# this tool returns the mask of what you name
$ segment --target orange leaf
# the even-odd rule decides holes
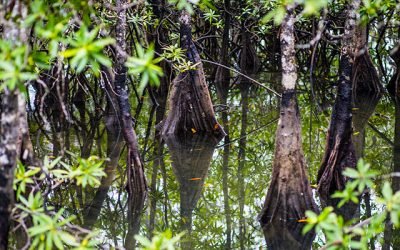
[[[296,222],[305,223],[307,222],[307,219],[300,219]]]
[[[214,126],[214,130],[217,130],[219,128],[219,124],[217,122]]]
[[[201,178],[196,177],[194,178],[189,179],[189,180],[194,181],[201,180]]]
[[[191,130],[193,134],[197,132],[195,128],[191,128]]]

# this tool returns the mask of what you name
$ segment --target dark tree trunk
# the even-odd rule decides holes
[[[222,67],[218,67],[217,69],[215,82],[218,96],[223,107],[222,116],[222,121],[224,129],[226,135],[224,138],[224,146],[222,168],[222,181],[224,200],[224,206],[226,225],[226,232],[225,230],[226,238],[225,249],[231,249],[232,241],[232,222],[230,204],[229,199],[228,176],[229,170],[230,146],[228,111],[227,101],[230,83],[230,73],[229,69]],[[230,0],[224,0],[224,26],[222,44],[220,54],[221,59],[219,63],[225,66],[229,66],[229,59],[228,55],[229,51],[229,38],[231,17],[230,10]]]
[[[4,250],[8,249],[8,239],[10,224],[10,216],[14,203],[14,192],[13,188],[14,172],[18,160],[26,164],[34,164],[32,144],[29,135],[26,109],[25,97],[18,89],[12,90],[5,88],[0,98],[1,111],[0,116],[0,250]],[[22,1],[14,1],[0,12],[3,13],[7,10],[9,17],[8,22],[3,23],[4,35],[3,39],[23,43],[27,42],[26,29],[17,25],[14,21],[16,16],[26,19],[27,11],[26,7]]]
[[[329,198],[335,191],[344,189],[347,179],[341,172],[347,167],[355,167],[356,161],[354,146],[351,139],[352,129],[352,79],[351,81],[353,67],[354,51],[353,40],[357,18],[356,13],[359,7],[360,0],[349,1],[344,33],[342,41],[342,47],[340,59],[339,80],[336,100],[333,108],[330,125],[328,132],[325,153],[321,166],[318,173],[318,189],[323,205],[331,205],[336,207],[338,200]],[[352,218],[357,209],[357,204],[348,204],[339,211],[347,219]]]
[[[229,67],[229,59],[228,55],[229,51],[229,40],[230,22],[231,18],[230,13],[230,0],[224,0],[224,25],[223,36],[220,55],[221,59],[219,64]],[[226,105],[226,100],[227,100],[230,82],[230,72],[227,68],[219,66],[217,69],[215,82],[218,96],[223,105]]]
[[[21,101],[20,94],[18,91],[12,91],[6,90],[2,97],[1,110],[2,110],[0,128],[1,135],[0,150],[0,226],[0,250],[6,250],[8,245],[8,235],[10,224],[10,215],[14,200],[13,182],[14,176],[14,171],[17,160],[17,142],[20,135],[19,128],[20,123],[19,116],[19,101]]]
[[[127,0],[117,0],[116,5],[117,9],[116,36],[116,40],[118,47],[116,51],[116,58],[114,66],[115,76],[113,87],[116,94],[120,114],[119,114],[123,135],[128,148],[127,159],[127,177],[128,205],[128,232],[125,239],[125,247],[128,249],[133,249],[135,245],[134,235],[138,233],[140,224],[140,218],[142,213],[147,192],[147,185],[144,173],[144,168],[140,156],[136,134],[134,130],[134,124],[131,114],[131,110],[129,100],[129,96],[127,82],[127,70],[125,66],[127,48],[126,45],[126,8]]]
[[[242,104],[241,117],[241,127],[239,144],[238,161],[238,170],[237,170],[239,202],[239,237],[240,249],[245,249],[246,227],[246,223],[244,215],[244,209],[246,196],[245,187],[244,171],[246,160],[247,131],[248,118],[248,114],[249,97],[248,99],[249,91],[249,85],[245,82],[241,82],[241,93],[242,101],[241,99]]]
[[[395,107],[395,114],[394,112],[395,120],[394,136],[393,157],[393,172],[400,172],[400,49],[396,48],[394,53],[391,56],[395,63],[397,67],[396,72],[392,78],[387,86],[388,91]],[[393,240],[394,226],[388,218],[386,222],[384,236],[384,244],[382,249],[387,250],[391,249],[393,244]],[[392,188],[394,193],[400,190],[400,178],[392,178]]]
[[[181,245],[182,249],[194,249],[194,247],[191,239],[192,225],[192,214],[201,195],[205,180],[207,176],[212,157],[215,147],[219,140],[211,135],[205,135],[197,134],[193,135],[191,132],[178,136],[172,135],[165,137],[165,138],[171,157],[173,171],[176,177],[180,187],[180,203],[181,225],[181,231],[185,231],[186,233]]]
[[[204,73],[200,56],[192,40],[191,27],[191,17],[186,11],[182,11],[180,19],[181,48],[185,50],[187,58],[193,65],[197,65],[195,69],[181,72],[173,81],[169,95],[168,114],[163,123],[162,134],[165,135],[174,134],[176,135],[188,132],[199,133],[206,132],[214,135],[218,137],[226,135],[223,129],[216,120]]]
[[[267,243],[273,245],[289,235],[299,235],[301,225],[293,227],[293,223],[298,223],[298,220],[304,218],[307,210],[318,211],[313,198],[306,170],[306,165],[302,148],[300,116],[297,102],[296,89],[297,73],[295,59],[295,47],[294,26],[295,18],[293,5],[287,7],[288,12],[281,25],[280,41],[281,45],[282,77],[282,81],[283,93],[281,98],[280,111],[280,116],[276,133],[275,152],[273,164],[273,171],[270,186],[261,212],[259,218]],[[283,234],[277,233],[271,233],[272,228],[282,228],[282,224],[286,226]],[[312,235],[307,237],[314,238],[313,231]]]

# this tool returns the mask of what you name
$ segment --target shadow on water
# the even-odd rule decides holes
[[[185,134],[181,136],[168,135],[165,139],[166,143],[170,152],[171,161],[173,172],[179,185],[180,201],[181,231],[185,231],[185,235],[181,245],[182,249],[193,249],[193,245],[191,237],[193,212],[201,195],[202,191],[208,172],[214,151],[217,144],[221,139],[206,135],[196,134]]]

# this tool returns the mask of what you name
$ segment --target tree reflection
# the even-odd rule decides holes
[[[171,156],[173,172],[175,175],[180,187],[180,200],[181,230],[186,232],[182,245],[182,249],[193,249],[191,239],[193,210],[194,210],[201,195],[202,189],[208,172],[215,147],[221,138],[216,138],[212,136],[197,134],[185,134],[182,136],[178,136],[170,135],[165,138]]]

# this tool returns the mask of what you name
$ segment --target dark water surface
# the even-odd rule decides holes
[[[266,249],[266,242],[257,218],[263,204],[271,176],[276,124],[278,116],[278,98],[252,84],[245,101],[241,96],[239,88],[234,87],[230,94],[227,106],[218,105],[218,101],[214,100],[218,120],[223,125],[221,117],[225,110],[228,114],[228,140],[223,139],[219,141],[214,138],[200,135],[194,131],[190,134],[166,138],[161,142],[155,139],[155,116],[156,110],[152,108],[149,98],[145,97],[141,111],[136,113],[136,128],[149,188],[149,192],[142,211],[128,211],[126,187],[126,148],[116,164],[107,164],[106,170],[107,176],[102,179],[100,187],[83,190],[71,184],[68,189],[56,189],[49,198],[49,202],[57,208],[65,208],[68,213],[75,214],[82,225],[100,231],[99,238],[104,248],[109,249],[133,248],[134,241],[130,240],[135,232],[150,238],[154,232],[161,232],[169,229],[175,234],[185,231],[181,245],[182,249]],[[59,126],[55,133],[46,135],[32,123],[32,138],[36,151],[43,155],[48,154],[58,155],[67,150],[78,156],[96,155],[105,158],[110,157],[107,153],[108,141],[101,116],[90,110],[92,100],[87,100],[87,111],[91,116],[84,115],[85,126],[78,125],[82,118],[77,110],[70,125]],[[326,133],[330,117],[330,110],[317,112],[308,95],[303,95],[300,86],[299,103],[302,116],[303,138],[303,147],[307,160],[310,183],[316,185],[316,176],[324,150]],[[271,226],[269,232],[271,245],[278,249],[295,249],[310,245],[313,240],[314,249],[325,244],[322,236],[303,238],[299,232],[299,221],[284,228],[280,225]],[[391,145],[371,128],[367,126],[366,137],[365,160],[382,173],[390,173],[392,154]],[[384,98],[371,119],[380,132],[388,138],[393,138],[393,108],[389,101]],[[365,201],[361,206],[361,216],[366,216]],[[378,211],[380,207],[371,202],[372,211]]]

